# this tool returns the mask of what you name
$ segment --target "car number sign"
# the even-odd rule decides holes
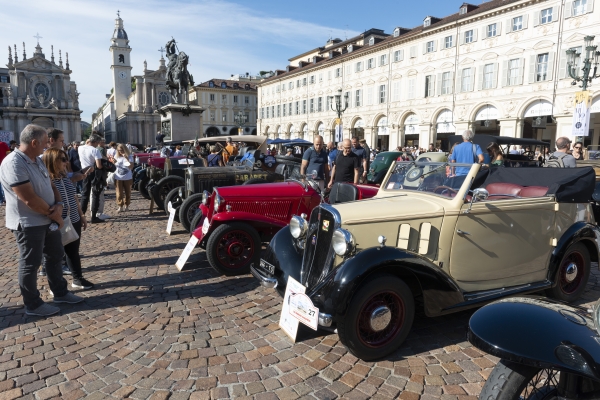
[[[198,238],[197,238],[193,235],[192,235],[182,253],[175,264],[175,265],[178,269],[180,272],[182,270],[189,257],[194,249],[198,243]]]
[[[171,202],[169,202],[168,205],[169,217],[167,225],[166,231],[170,236],[171,234],[172,228],[175,216],[176,211],[172,206]]]
[[[305,293],[295,293],[290,296],[289,301],[289,313],[300,322],[306,325],[316,331],[318,328],[318,308],[315,308],[310,298]]]
[[[288,277],[286,289],[283,301],[282,311],[280,318],[279,325],[286,334],[294,341],[295,343],[299,324],[299,320],[294,317],[290,314],[290,298],[293,294],[300,293],[304,294],[306,289],[303,285],[291,277]]]
[[[182,159],[178,160],[179,165],[180,164],[193,165],[194,163],[194,161],[190,159]]]
[[[202,226],[202,232],[204,236],[208,231],[210,223],[209,222],[208,218],[205,217]]]

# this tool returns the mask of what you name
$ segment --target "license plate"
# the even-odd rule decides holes
[[[209,221],[207,217],[205,217],[203,222],[202,229],[202,233],[205,234],[208,232],[209,226]]]
[[[260,267],[264,269],[264,270],[268,272],[272,275],[274,275],[275,269],[275,267],[271,264],[262,259],[260,261]]]

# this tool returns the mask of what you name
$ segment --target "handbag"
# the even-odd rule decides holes
[[[70,207],[69,202],[67,198],[67,193],[66,188],[62,179],[61,180],[61,186],[63,187],[65,194],[64,192],[65,197],[64,198],[67,205],[67,217],[63,220],[64,222],[63,226],[60,230],[62,238],[62,242],[63,246],[73,242],[79,239],[79,236],[72,223],[70,217]]]

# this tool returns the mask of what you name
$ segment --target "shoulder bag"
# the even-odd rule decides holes
[[[64,202],[67,206],[67,216],[64,220],[63,226],[60,230],[62,237],[62,242],[63,246],[73,242],[79,239],[79,235],[74,228],[70,218],[70,207],[68,198],[68,194],[62,178],[59,180],[64,191]]]

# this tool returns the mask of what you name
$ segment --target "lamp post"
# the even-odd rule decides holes
[[[329,102],[333,98],[335,98],[335,104],[331,103],[331,110],[337,113],[337,125],[341,127],[341,117],[342,113],[348,108],[348,93],[344,96],[345,104],[342,104],[342,89],[338,89],[337,95],[333,96],[328,96]],[[342,131],[340,132],[340,138],[343,139]],[[337,145],[338,140],[334,140]]]
[[[600,77],[600,75],[596,74],[600,56],[600,51],[596,51],[598,46],[593,45],[594,36],[586,36],[584,39],[586,55],[581,70],[583,74],[579,76],[576,66],[577,60],[581,57],[581,53],[577,53],[573,48],[566,51],[567,59],[567,68],[569,76],[573,79],[572,85],[577,85],[577,82],[581,81],[581,87],[583,91],[586,91],[589,83],[595,78]]]
[[[246,115],[241,111],[240,111],[236,114],[234,114],[234,118],[235,122],[238,127],[238,134],[241,135],[243,134],[243,127],[247,122],[247,115]]]

